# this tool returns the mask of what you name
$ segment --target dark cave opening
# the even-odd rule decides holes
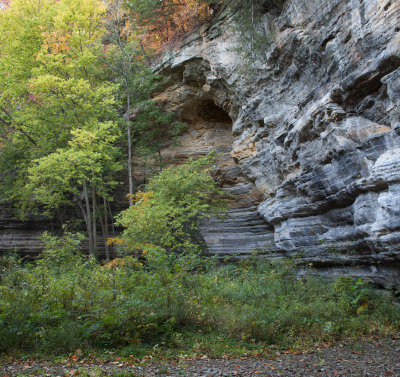
[[[203,100],[196,104],[195,111],[195,117],[197,120],[201,120],[205,122],[216,123],[223,123],[232,124],[232,120],[228,114],[225,110],[218,106],[211,100]]]
[[[232,127],[232,119],[226,111],[221,107],[215,104],[215,102],[210,98],[195,98],[186,103],[180,110],[178,114],[178,118],[180,121],[189,125],[202,124],[208,124],[212,126],[216,124],[224,124],[231,129]]]

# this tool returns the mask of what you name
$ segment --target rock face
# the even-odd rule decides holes
[[[272,1],[266,3],[262,26],[271,41],[265,48],[266,61],[254,63],[255,69],[246,73],[246,61],[234,50],[238,43],[237,36],[231,27],[229,12],[222,13],[211,26],[204,27],[178,50],[170,53],[157,68],[166,78],[166,85],[154,98],[167,109],[175,111],[181,120],[189,125],[188,133],[182,137],[181,146],[165,148],[163,154],[176,163],[188,156],[202,154],[213,148],[223,153],[214,173],[226,189],[237,195],[230,218],[223,222],[213,221],[201,227],[210,252],[219,254],[248,253],[257,249],[279,256],[301,252],[301,257],[330,274],[348,272],[373,279],[383,284],[400,285],[400,2],[391,0],[296,0]]]
[[[41,251],[43,247],[40,239],[41,235],[45,230],[49,231],[54,228],[54,224],[50,221],[40,216],[33,216],[25,221],[20,221],[16,219],[10,208],[10,205],[4,204],[0,204],[0,254],[1,256],[4,252],[17,251],[22,255],[34,255]]]

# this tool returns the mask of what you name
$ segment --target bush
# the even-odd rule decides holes
[[[200,246],[196,239],[196,233],[199,219],[220,213],[225,210],[227,201],[223,197],[227,195],[218,186],[208,172],[214,160],[213,153],[194,161],[190,160],[186,164],[173,168],[166,169],[151,179],[144,192],[140,191],[134,195],[134,204],[118,216],[117,223],[125,228],[120,238],[112,241],[118,244],[122,244],[129,250],[141,250],[145,252],[160,249],[179,252],[191,252],[200,250]]]

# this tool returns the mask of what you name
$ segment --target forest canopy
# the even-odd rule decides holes
[[[91,255],[95,255],[98,243],[96,230],[101,226],[104,238],[108,238],[107,230],[113,219],[109,203],[118,184],[128,182],[128,193],[132,199],[135,189],[133,183],[133,152],[156,153],[165,139],[176,137],[186,127],[152,103],[151,95],[161,79],[148,66],[153,57],[211,15],[211,8],[202,0],[151,0],[12,0],[2,2],[0,16],[0,198],[15,203],[20,218],[39,210],[49,215],[58,214],[63,222],[61,209],[70,206],[74,207],[85,225]],[[132,111],[142,113],[137,123],[131,121]]]

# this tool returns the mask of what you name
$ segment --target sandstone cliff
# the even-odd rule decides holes
[[[236,201],[232,204],[231,217],[224,222],[211,221],[201,227],[210,252],[219,254],[246,253],[256,250],[278,256],[301,252],[301,257],[331,274],[348,272],[370,278],[384,284],[400,284],[400,2],[391,0],[299,0],[271,1],[263,16],[263,27],[272,42],[265,45],[266,62],[256,62],[253,70],[246,72],[246,63],[236,50],[238,37],[231,25],[232,19],[228,12],[222,12],[214,22],[193,35],[178,49],[170,53],[157,68],[167,79],[163,89],[155,99],[167,109],[173,111],[190,126],[179,147],[168,147],[163,153],[165,158],[176,163],[187,157],[205,153],[213,148],[222,153],[214,174],[226,189],[236,194]]]

